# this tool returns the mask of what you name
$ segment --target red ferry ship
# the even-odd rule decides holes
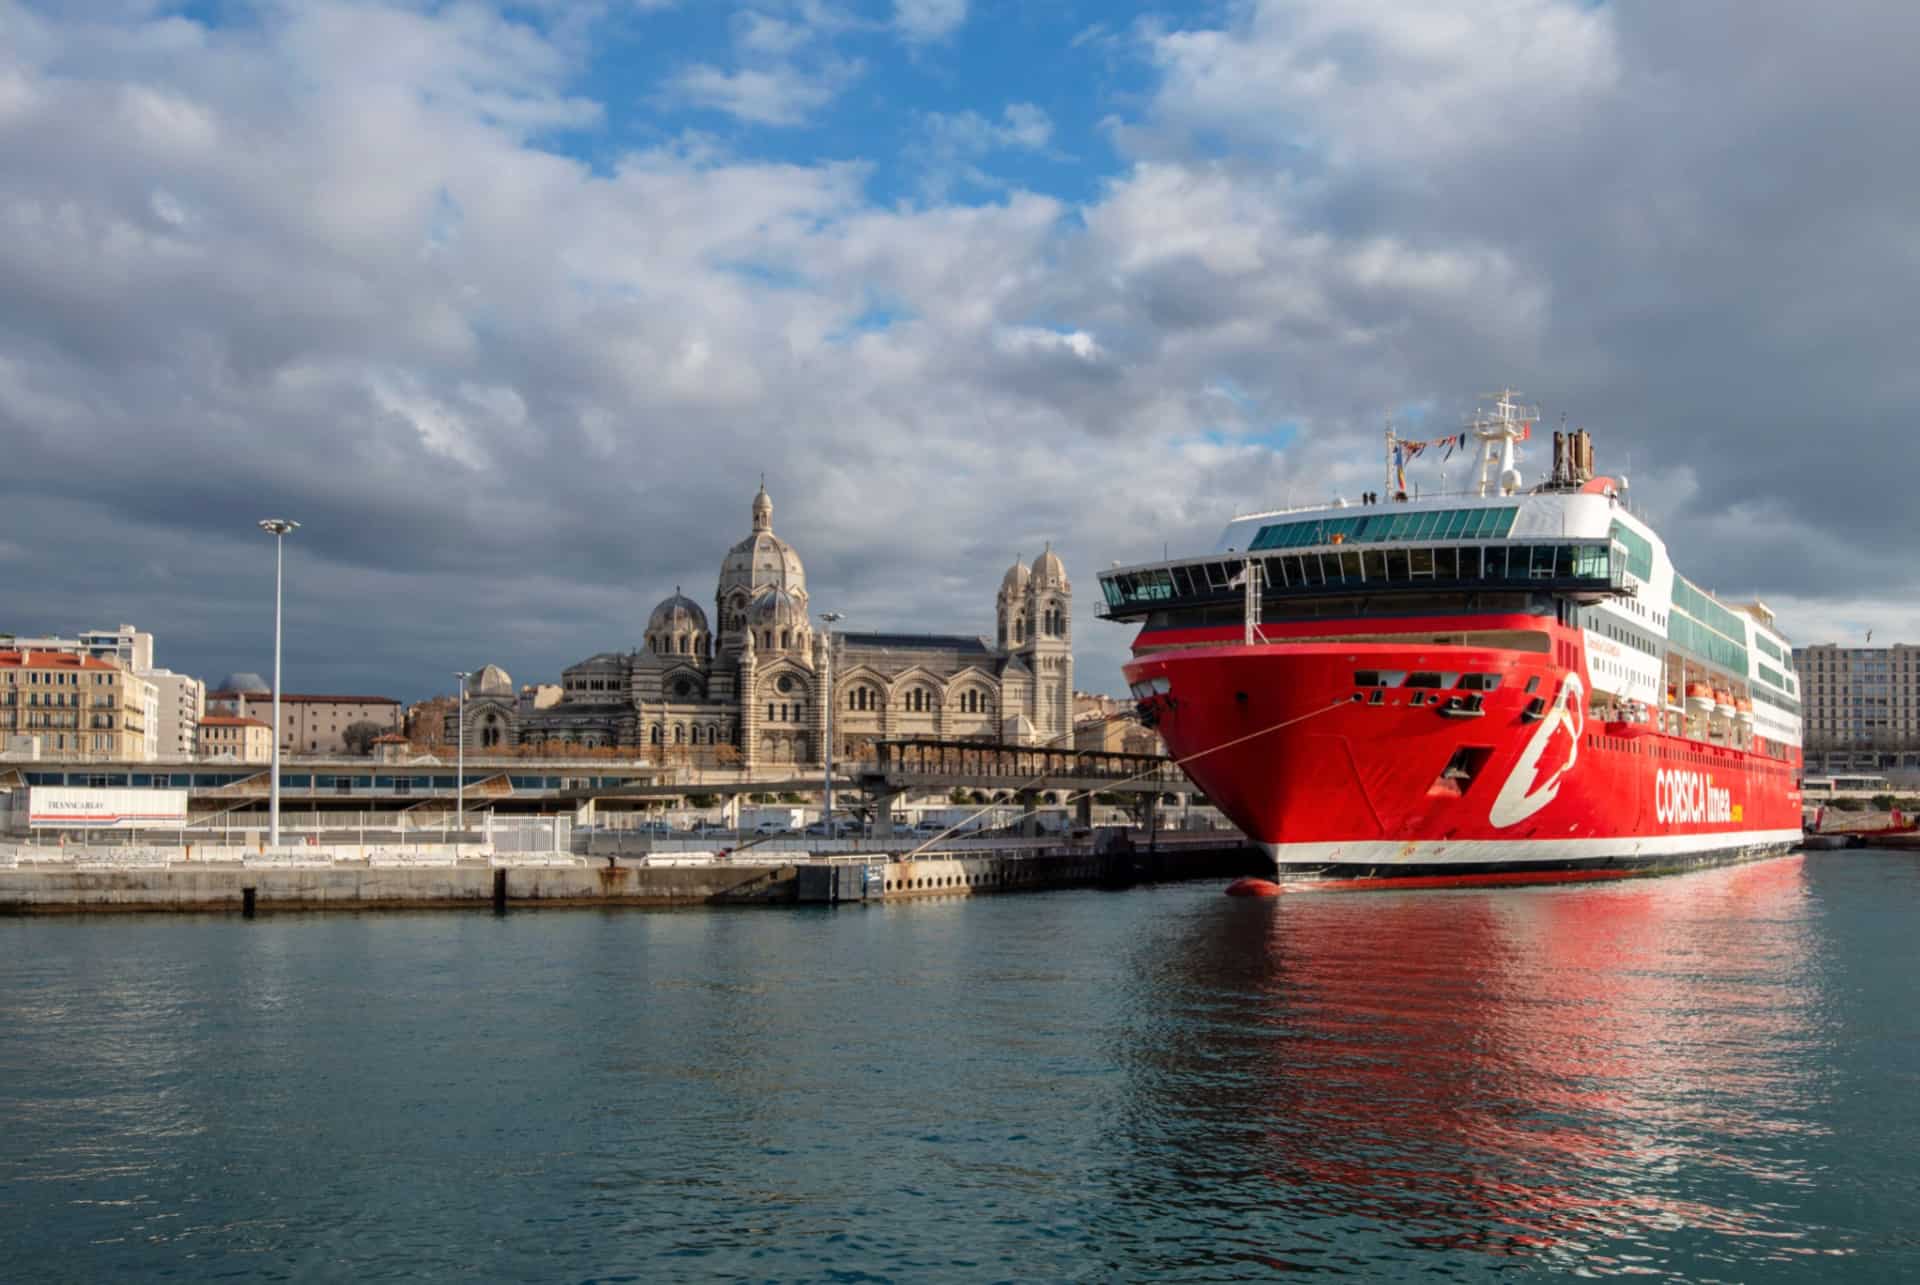
[[[1101,572],[1105,618],[1142,623],[1125,671],[1140,709],[1197,786],[1271,856],[1280,875],[1481,883],[1607,878],[1749,859],[1792,849],[1801,838],[1801,716],[1790,648],[1763,602],[1724,603],[1678,575],[1658,534],[1626,504],[1627,480],[1596,475],[1587,433],[1554,433],[1554,466],[1544,482],[1525,487],[1516,460],[1536,417],[1508,391],[1459,435],[1412,443],[1388,433],[1388,491],[1334,504],[1237,516],[1210,554]],[[1476,450],[1481,454],[1478,491],[1418,498],[1405,487],[1406,458],[1428,448]]]

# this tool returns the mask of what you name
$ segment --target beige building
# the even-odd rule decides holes
[[[199,721],[199,754],[207,758],[231,758],[242,763],[270,763],[272,756],[272,733],[270,724],[257,718],[225,715],[207,715]]]
[[[359,724],[371,724],[375,735],[404,732],[404,706],[390,697],[285,693],[280,697],[281,743],[283,754],[336,754],[348,752],[347,731]],[[206,709],[209,714],[263,719],[271,727],[273,699],[265,684],[250,675],[234,675],[219,690],[206,693]]]
[[[636,752],[762,767],[817,763],[825,747],[827,706],[831,702],[837,755],[847,755],[878,739],[931,738],[1069,745],[1072,737],[1071,587],[1060,558],[1049,549],[1030,565],[1018,561],[1004,574],[996,600],[994,634],[831,633],[817,627],[800,556],[772,530],[773,503],[763,486],[750,504],[751,531],[723,555],[710,617],[700,604],[676,591],[652,610],[639,647],[594,655],[564,670],[557,703],[541,704],[538,687],[516,691],[507,672],[488,664],[469,679],[464,739],[469,748],[545,744],[631,748]]]
[[[0,746],[15,737],[38,738],[41,758],[145,761],[148,757],[147,709],[153,686],[119,666],[81,653],[0,649]]]

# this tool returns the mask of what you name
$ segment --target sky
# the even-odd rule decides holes
[[[1383,419],[1449,431],[1502,384],[1594,433],[1602,472],[1621,472],[1691,579],[1728,597],[1765,597],[1795,641],[1918,641],[1913,467],[1920,337],[1919,5],[1887,3],[1259,0],[1157,5],[1107,0],[529,0],[525,3],[0,1],[0,633],[69,632],[130,622],[155,634],[157,663],[207,678],[271,669],[273,555],[258,518],[288,516],[286,688],[420,697],[452,689],[451,671],[496,662],[527,684],[595,652],[638,647],[650,609],[678,587],[705,603],[764,474],[778,530],[804,557],[813,606],[857,629],[990,634],[1001,574],[1052,543],[1073,577],[1077,685],[1117,693],[1130,630],[1096,619],[1098,568],[1209,547],[1233,512],[1355,494],[1378,481]]]

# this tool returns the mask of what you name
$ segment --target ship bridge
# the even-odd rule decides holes
[[[1297,520],[1263,527],[1247,553],[1227,552],[1103,571],[1099,577],[1105,601],[1099,615],[1109,620],[1135,620],[1175,612],[1197,624],[1232,624],[1239,620],[1246,597],[1245,573],[1252,568],[1261,602],[1277,607],[1290,601],[1399,595],[1544,593],[1591,601],[1634,594],[1627,576],[1629,553],[1614,534],[1577,538],[1506,538],[1514,526],[1515,505],[1505,510],[1478,508]]]

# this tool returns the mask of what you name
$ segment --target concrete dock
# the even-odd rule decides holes
[[[867,902],[1040,890],[1168,878],[1228,875],[1253,869],[1260,859],[1251,849],[1190,846],[1153,853],[1098,854],[1088,850],[934,854],[903,861],[884,854],[814,859],[703,862],[633,858],[438,857],[391,853],[355,857],[314,848],[292,853],[182,859],[164,850],[120,850],[0,855],[0,914],[150,911],[237,912],[458,908],[603,907],[673,907]]]

